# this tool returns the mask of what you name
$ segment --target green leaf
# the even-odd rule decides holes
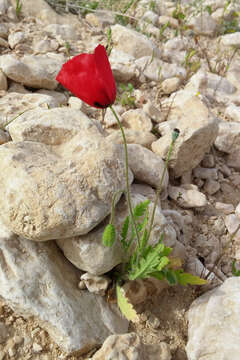
[[[133,211],[134,218],[135,217],[140,217],[144,215],[147,209],[150,202],[150,200],[147,200],[142,202],[138,204],[137,204]]]
[[[161,257],[160,261],[157,267],[157,270],[160,271],[169,263],[169,258],[165,256],[164,256],[162,257]]]
[[[232,264],[232,272],[234,276],[240,276],[240,270],[237,270],[236,265],[236,260],[234,260]]]
[[[183,272],[183,270],[181,269],[177,270],[175,270],[175,274],[179,283],[180,284],[184,286],[188,284],[193,285],[203,285],[207,283],[207,280],[201,278],[197,276],[193,275],[192,274]]]
[[[102,241],[103,245],[107,247],[111,247],[115,241],[116,237],[116,231],[114,225],[110,223],[105,227],[104,232],[102,237]]]
[[[165,275],[164,273],[160,271],[155,271],[157,272],[150,273],[149,276],[152,277],[156,278],[157,279],[162,281],[163,279],[164,281]]]
[[[162,253],[163,252],[165,247],[163,243],[160,241],[155,247],[149,246],[141,253],[141,257],[136,267],[131,269],[128,276],[130,280],[134,280],[138,278],[144,278],[149,277],[149,274],[155,271],[156,271],[161,259]]]
[[[170,285],[176,285],[178,281],[177,277],[174,271],[170,269],[167,269],[164,273],[166,279]]]
[[[117,284],[116,288],[117,300],[118,305],[122,313],[127,319],[128,320],[133,322],[137,322],[138,318],[138,316],[131,303],[130,303],[125,295],[124,290]]]

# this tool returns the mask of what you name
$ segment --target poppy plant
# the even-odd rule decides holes
[[[116,85],[106,51],[104,46],[98,45],[95,49],[93,54],[88,54],[84,53],[74,57],[65,63],[55,79],[76,96],[91,106],[98,108],[105,108],[113,104],[116,98]]]

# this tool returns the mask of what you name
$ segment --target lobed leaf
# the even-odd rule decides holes
[[[102,241],[103,245],[107,247],[111,247],[115,241],[116,237],[116,231],[114,225],[110,223],[105,227],[104,232],[102,237]]]
[[[130,321],[137,322],[138,318],[138,316],[131,303],[130,303],[125,295],[124,291],[120,286],[119,284],[116,285],[117,303],[123,315]]]

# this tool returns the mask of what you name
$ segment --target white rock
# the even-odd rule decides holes
[[[110,213],[112,197],[115,192],[125,188],[123,147],[112,143],[105,139],[93,122],[76,110],[60,108],[56,109],[46,110],[46,114],[65,114],[65,119],[73,118],[73,124],[75,115],[80,117],[78,134],[73,138],[54,148],[39,142],[31,141],[13,142],[0,146],[0,163],[4,170],[1,180],[1,188],[5,196],[0,199],[1,214],[4,222],[16,233],[33,240],[44,240],[69,237],[87,233],[105,218]],[[56,139],[64,139],[62,134],[58,130],[62,123],[61,117],[55,117],[55,124],[51,123],[51,128],[44,134],[38,133],[52,144],[56,143]],[[37,133],[37,127],[33,125],[33,130],[29,132],[34,136],[34,127]],[[70,138],[72,129],[65,134]],[[24,200],[25,206],[18,206]],[[130,170],[130,183],[132,180],[132,175]]]
[[[166,94],[170,94],[176,91],[179,87],[181,83],[181,80],[179,78],[175,77],[171,78],[169,78],[165,80],[161,83],[161,87],[165,95]]]
[[[59,47],[59,43],[54,39],[44,39],[34,43],[33,49],[34,47],[34,55],[37,54],[45,54],[52,51],[56,51]]]
[[[6,39],[8,38],[8,27],[5,23],[1,23],[0,26],[0,37]]]
[[[133,109],[125,112],[121,115],[121,117],[122,125],[127,128],[138,131],[149,132],[152,130],[152,123],[150,117],[141,109]]]
[[[200,69],[196,74],[192,76],[185,89],[197,95],[198,94],[204,95],[211,101],[217,101],[218,103],[227,104],[233,100],[238,97],[237,91],[237,87],[231,82],[225,78],[213,73],[206,72]]]
[[[26,55],[22,58],[20,60],[12,55],[2,55],[0,58],[0,65],[3,71],[7,77],[15,81],[27,86],[35,88],[44,88],[48,89],[53,90],[57,87],[58,83],[55,78],[61,67],[64,61],[64,59],[60,56],[54,59],[50,57],[46,56],[40,56]]]
[[[0,38],[0,46],[5,48],[9,48],[8,42],[2,38]]]
[[[190,20],[188,24],[195,32],[196,33],[200,35],[210,36],[214,36],[215,33],[217,29],[217,22],[210,16],[208,12],[205,12],[196,17],[192,17]]]
[[[195,360],[203,358],[206,360],[221,360],[225,359],[238,360],[240,350],[239,335],[240,321],[239,317],[240,295],[240,277],[233,277],[228,279],[220,286],[206,293],[194,301],[188,312],[188,319],[189,323],[188,334],[188,342],[186,348],[187,355],[189,360]]]
[[[186,37],[178,36],[174,38],[167,41],[164,45],[164,49],[163,56],[166,61],[173,63],[178,62],[176,63],[181,64],[185,61],[186,51],[187,50],[189,45],[189,41]]]
[[[149,10],[145,12],[142,18],[142,20],[148,23],[150,23],[154,25],[157,25],[158,24],[158,20],[159,16],[154,12],[150,10]]]
[[[129,162],[129,166],[133,173],[135,178],[140,181],[150,185],[158,189],[163,174],[164,168],[164,162],[159,156],[155,154],[151,151],[145,148],[140,145],[134,144],[129,144],[128,147]],[[162,193],[166,192],[168,184],[169,177],[168,176],[168,171],[166,171],[162,183]]]
[[[240,106],[236,106],[235,104],[231,104],[226,108],[225,113],[225,115],[229,117],[230,119],[231,120],[236,122],[240,122]]]
[[[231,204],[219,202],[216,202],[215,207],[218,210],[222,212],[226,215],[230,214],[234,212],[234,206]]]
[[[219,123],[219,127],[218,134],[214,143],[217,149],[221,151],[229,154],[232,153],[240,148],[240,123],[238,122],[230,122],[222,121]]]
[[[11,123],[15,118],[16,124],[23,118],[29,116],[27,111],[33,111],[34,108],[35,113],[44,109],[58,107],[63,103],[54,97],[49,95],[35,93],[25,94],[18,93],[14,92],[9,92],[4,97],[0,98],[0,127],[2,128],[6,126],[6,124]],[[11,128],[13,132],[12,134],[13,136],[14,130],[14,126],[13,123]]]
[[[160,342],[159,344],[151,345],[144,345],[142,344],[138,335],[134,333],[125,334],[116,336],[109,336],[105,341],[101,349],[97,351],[91,359],[92,360],[109,360],[111,359],[118,360],[171,360],[171,353],[169,347],[166,343]]]
[[[207,200],[205,195],[198,190],[197,186],[196,186],[192,184],[184,184],[180,186],[182,187],[172,186],[169,185],[168,189],[168,193],[170,197],[171,198],[177,202],[181,207],[186,208],[190,208],[203,207],[207,205]]]
[[[69,24],[56,24],[52,23],[48,25],[44,28],[44,29],[46,33],[56,38],[59,36],[64,40],[69,41],[78,40],[79,36],[79,33],[77,32],[75,27]]]
[[[90,13],[86,14],[85,19],[89,24],[95,27],[99,28],[103,28],[106,26],[113,25],[115,22],[115,18],[114,14],[110,11],[100,10],[98,10],[93,13]]]
[[[240,48],[240,33],[238,32],[234,32],[236,33],[226,34],[221,37],[221,44],[225,46],[229,46],[237,48]]]
[[[239,203],[236,208],[235,210],[235,214],[240,218],[240,203]]]
[[[142,131],[138,131],[130,129],[125,129],[125,134],[127,143],[130,144],[138,144],[148,148],[151,148],[151,144],[157,139],[155,135],[154,135],[150,132]],[[122,144],[123,142],[122,135],[120,130],[115,130],[107,137],[108,141],[118,144]]]
[[[24,32],[20,31],[19,31],[17,32],[16,32],[9,34],[8,38],[8,42],[9,46],[13,49],[17,44],[24,42],[25,38],[25,36]]]
[[[11,4],[9,0],[1,0],[0,3],[0,14],[2,15],[6,14],[6,13],[8,9]]]
[[[106,127],[107,128],[111,127],[115,125],[118,125],[118,123],[113,113],[110,108],[107,108],[106,111],[104,118],[104,120],[103,120]],[[122,122],[122,118],[120,114],[121,111],[121,114],[124,110],[124,108],[120,105],[118,105],[114,107],[115,112],[116,112],[118,117],[120,121],[121,122]]]
[[[148,100],[146,104],[143,105],[143,110],[153,121],[157,122],[161,122],[162,116],[161,117],[161,112],[158,108],[154,106],[150,100]]]
[[[54,341],[58,344],[60,348],[68,353],[76,351],[83,352],[104,341],[106,337],[113,333],[121,333],[127,331],[127,322],[113,311],[101,297],[77,289],[77,285],[79,275],[76,270],[64,257],[53,242],[41,244],[11,236],[11,237],[1,234],[1,240],[0,245],[2,261],[7,265],[1,268],[0,277],[0,295],[8,305],[14,309],[16,313],[26,318],[35,317],[40,325],[47,330]]]
[[[128,54],[131,55],[137,59],[146,56],[153,56],[151,55],[159,56],[159,51],[156,47],[147,37],[136,31],[120,25],[116,24],[111,27],[112,33],[112,40],[115,48]]]
[[[175,29],[178,27],[178,21],[171,16],[161,15],[160,17],[159,15],[158,22],[158,26],[163,26],[168,23],[169,25],[169,27],[171,27]]]
[[[110,55],[109,59],[113,73],[115,80],[118,81],[124,82],[128,81],[136,76],[138,76],[138,71],[135,63],[134,62],[135,58],[132,56],[114,48],[113,48]]]
[[[76,97],[73,96],[69,97],[68,103],[70,107],[70,108],[78,110],[81,110],[82,108],[83,103],[81,99],[80,99]]]
[[[87,273],[86,273],[81,276],[81,281],[83,281],[85,285],[89,292],[94,293],[99,295],[104,296],[111,282],[111,279],[106,276],[98,276]]]
[[[167,123],[158,124],[163,127],[163,136],[152,144],[152,150],[166,160],[167,153],[172,139],[172,133],[174,128],[177,128],[181,131],[174,145],[172,154],[170,159],[169,166],[173,169],[176,176],[180,176],[185,172],[195,168],[202,160],[206,152],[208,152],[217,135],[218,125],[218,121],[200,99],[200,98],[191,95],[187,99],[180,97],[181,101],[177,100],[177,95],[173,98],[177,101],[172,103],[172,107],[169,115],[169,119]]]

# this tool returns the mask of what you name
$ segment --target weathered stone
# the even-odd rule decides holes
[[[209,194],[209,195],[213,195],[214,194],[219,190],[220,190],[220,184],[219,182],[212,179],[207,179],[205,183],[203,188],[205,192]]]
[[[193,171],[193,173],[194,177],[204,179],[204,180],[209,179],[217,180],[218,178],[218,172],[216,168],[205,168],[198,166]]]
[[[148,148],[151,148],[151,144],[157,139],[155,135],[154,135],[150,132],[142,131],[138,131],[130,129],[125,129],[125,134],[127,143],[130,144],[138,144]],[[120,130],[115,130],[107,137],[108,141],[118,144],[123,144],[123,142],[122,135]]]
[[[187,50],[189,45],[189,41],[186,37],[178,36],[179,37],[174,37],[174,38],[167,41],[164,45],[164,50],[163,54],[164,60],[169,61],[167,62],[182,64],[185,60],[186,54],[186,50]]]
[[[226,108],[225,113],[225,115],[231,120],[236,122],[240,122],[240,107],[233,104],[231,104]]]
[[[147,37],[136,31],[117,24],[111,27],[112,33],[112,40],[115,48],[128,54],[131,55],[137,59],[146,56],[153,56],[151,55],[159,56],[159,51],[157,48]]]
[[[160,17],[159,15],[158,22],[158,26],[163,26],[168,23],[169,25],[169,27],[171,27],[175,29],[178,27],[178,23],[177,19],[175,19],[171,16],[161,15]]]
[[[58,83],[55,78],[63,63],[64,59],[60,56],[53,58],[46,56],[41,56],[25,55],[23,58],[19,59],[10,54],[11,55],[2,55],[0,58],[0,66],[7,77],[15,81],[27,86],[35,88],[44,88],[48,89],[53,90],[57,87]]]
[[[150,10],[149,10],[145,12],[142,18],[142,20],[146,22],[146,23],[150,23],[154,25],[157,25],[159,16],[154,12]]]
[[[163,89],[164,94],[171,94],[171,93],[176,91],[179,87],[181,83],[181,80],[179,78],[175,77],[171,78],[169,78],[163,81],[161,85],[162,91]]]
[[[96,137],[99,136],[99,132],[93,122],[87,118],[88,117],[79,110],[71,109],[62,107],[60,108],[51,109],[51,110],[39,108],[28,111],[21,115],[8,126],[9,133],[14,141],[34,141],[46,144],[47,145],[59,145],[68,141],[80,132],[84,133],[84,130],[90,130]],[[28,97],[28,94],[23,97]]]
[[[77,27],[79,25],[79,21],[77,17],[72,14],[67,14],[61,15],[56,13],[53,9],[46,1],[42,0],[38,0],[37,2],[34,0],[26,0],[22,3],[21,14],[22,14],[28,17],[30,16],[37,19],[38,22],[45,24],[67,24],[74,25]],[[14,7],[15,5],[16,7],[16,2],[15,0],[11,0]]]
[[[215,207],[215,208],[221,212],[226,215],[233,213],[234,213],[234,207],[233,205],[228,203],[216,202]]]
[[[143,345],[141,342],[139,337],[134,333],[128,333],[130,334],[117,335],[113,335],[108,337],[104,343],[101,349],[97,351],[91,360],[111,360],[109,359],[120,360],[122,359],[127,360],[171,360],[171,353],[169,347],[166,343],[160,342],[160,344],[154,345]]]
[[[54,39],[44,39],[39,41],[35,43],[34,44],[34,55],[39,54],[44,54],[52,51],[56,51],[58,49],[59,45],[59,43]]]
[[[25,40],[25,36],[24,32],[20,31],[19,31],[17,32],[16,32],[9,34],[8,38],[8,42],[9,46],[13,49],[16,45],[24,41]]]
[[[189,327],[188,330],[188,342],[186,348],[188,359],[193,360],[204,358],[204,360],[216,360],[225,359],[238,360],[240,351],[239,334],[240,323],[239,314],[240,284],[240,277],[233,277],[228,279],[220,286],[206,293],[194,301],[188,312]]]
[[[219,123],[219,127],[218,134],[214,143],[214,144],[218,150],[222,151],[229,154],[235,152],[235,151],[240,149],[240,123],[238,122],[230,122],[222,121]]]
[[[143,110],[153,121],[157,122],[161,122],[162,117],[161,115],[161,111],[151,103],[152,102],[148,100],[146,104],[143,105]]]
[[[214,36],[215,33],[217,29],[217,22],[210,16],[208,12],[205,12],[196,17],[192,17],[188,24],[197,34],[201,35],[210,36]]]
[[[100,297],[90,293],[78,290],[77,286],[79,275],[77,271],[64,257],[53,242],[44,243],[36,243],[22,238],[20,239],[1,228],[0,235],[0,244],[1,262],[5,264],[0,270],[0,295],[10,307],[14,309],[16,313],[26,318],[35,317],[40,325],[47,330],[52,338],[62,349],[68,353],[76,351],[82,352],[87,351],[93,347],[102,343],[106,337],[113,333],[121,333],[127,331],[127,321],[120,317],[114,308],[110,308],[108,304]]]
[[[204,95],[211,101],[216,101],[219,103],[227,104],[231,101],[238,97],[237,91],[237,87],[231,82],[227,79],[219,75],[204,71],[201,69],[194,75],[193,75],[185,88],[186,90],[191,92],[194,94],[199,94]]]
[[[173,129],[177,128],[181,131],[175,143],[169,164],[169,166],[173,169],[176,176],[180,176],[184,173],[196,167],[202,160],[206,152],[208,152],[217,135],[218,127],[218,121],[199,98],[195,96],[185,99],[183,98],[181,102],[172,103],[172,108],[169,115],[169,119],[166,127],[165,123],[159,125],[163,125],[164,133],[162,137],[152,144],[152,150],[164,159],[165,159],[171,142]]]
[[[188,208],[203,207],[207,205],[207,200],[205,195],[198,190],[197,186],[196,186],[192,184],[184,184],[180,186],[182,187],[173,186],[169,186],[168,189],[168,193],[170,197],[171,198],[177,202],[180,206],[184,208]]]
[[[0,37],[6,39],[8,38],[8,28],[6,24],[5,23],[1,23],[0,26]]]
[[[8,9],[11,4],[9,0],[1,0],[0,5],[0,15],[2,15],[6,14],[6,13]]]
[[[0,163],[4,170],[0,179],[2,195],[0,200],[1,216],[4,222],[16,233],[32,240],[45,240],[75,236],[87,233],[105,218],[110,213],[112,197],[115,192],[125,188],[124,169],[124,160],[123,147],[106,141],[93,122],[79,113],[80,118],[79,125],[81,129],[75,137],[59,146],[51,147],[39,142],[30,141],[14,142],[5,144],[0,147]],[[46,132],[44,136],[52,143],[62,136],[59,132],[58,121],[56,117],[55,127],[51,124],[52,132]],[[62,111],[69,119],[71,112],[66,113],[65,109],[57,109],[57,114]],[[132,176],[130,171],[130,181],[132,181]]]
[[[114,13],[110,12],[112,11],[100,10],[98,10],[93,13],[88,13],[85,18],[86,20],[89,24],[98,28],[103,28],[106,26],[113,25],[115,22],[115,18]]]
[[[238,32],[234,32],[236,33],[226,34],[221,37],[221,44],[225,46],[235,47],[236,48],[240,48],[240,33]]]
[[[135,58],[132,56],[121,51],[116,49],[112,49],[111,54],[109,59],[113,73],[114,77],[117,81],[125,82],[139,75],[138,72],[135,62],[134,63]]]
[[[118,264],[122,262],[125,254],[120,243],[119,237],[121,233],[122,226],[126,217],[128,214],[128,209],[126,199],[122,198],[117,204],[115,210],[114,224],[116,229],[117,237],[112,247],[105,247],[102,243],[102,237],[105,227],[109,223],[109,219],[107,219],[95,229],[85,235],[72,238],[57,240],[57,243],[63,251],[66,257],[77,267],[94,275],[101,275],[109,271]],[[180,231],[178,226],[164,216],[159,206],[157,206],[155,218],[153,224],[153,230],[149,241],[152,244],[156,244],[159,240],[161,233],[164,232],[164,244],[173,248],[173,256],[178,256],[183,259],[185,255],[184,247],[179,240]],[[132,206],[135,207],[139,202],[147,200],[148,194],[142,195],[142,187],[138,187],[132,186],[131,193]],[[151,202],[149,206],[150,215],[153,209],[153,202]]]
[[[14,133],[15,123],[17,127],[17,124],[23,119],[28,118],[29,114],[35,114],[35,118],[37,118],[39,113],[44,109],[52,108],[60,106],[62,102],[52,96],[48,95],[34,93],[32,94],[23,94],[14,92],[10,92],[0,99],[0,127],[2,128],[11,123],[15,119],[14,123],[11,124],[12,134],[14,137]]]
[[[51,23],[44,28],[45,32],[54,37],[57,38],[58,38],[59,35],[63,40],[68,41],[78,40],[79,36],[79,33],[77,32],[75,27],[69,24],[57,24]]]
[[[81,281],[84,282],[85,285],[89,292],[94,293],[99,295],[104,296],[111,282],[111,280],[109,277],[105,276],[98,276],[87,273],[86,273],[81,276]]]
[[[150,132],[152,129],[152,123],[150,117],[141,109],[133,109],[125,112],[121,115],[122,125],[127,128],[129,128],[136,131]]]
[[[135,178],[140,181],[148,184],[158,189],[164,170],[164,162],[159,156],[155,154],[151,151],[137,144],[129,144],[128,147],[129,162],[129,166],[133,173]],[[164,194],[167,190],[169,176],[167,170],[162,182],[162,191]]]

